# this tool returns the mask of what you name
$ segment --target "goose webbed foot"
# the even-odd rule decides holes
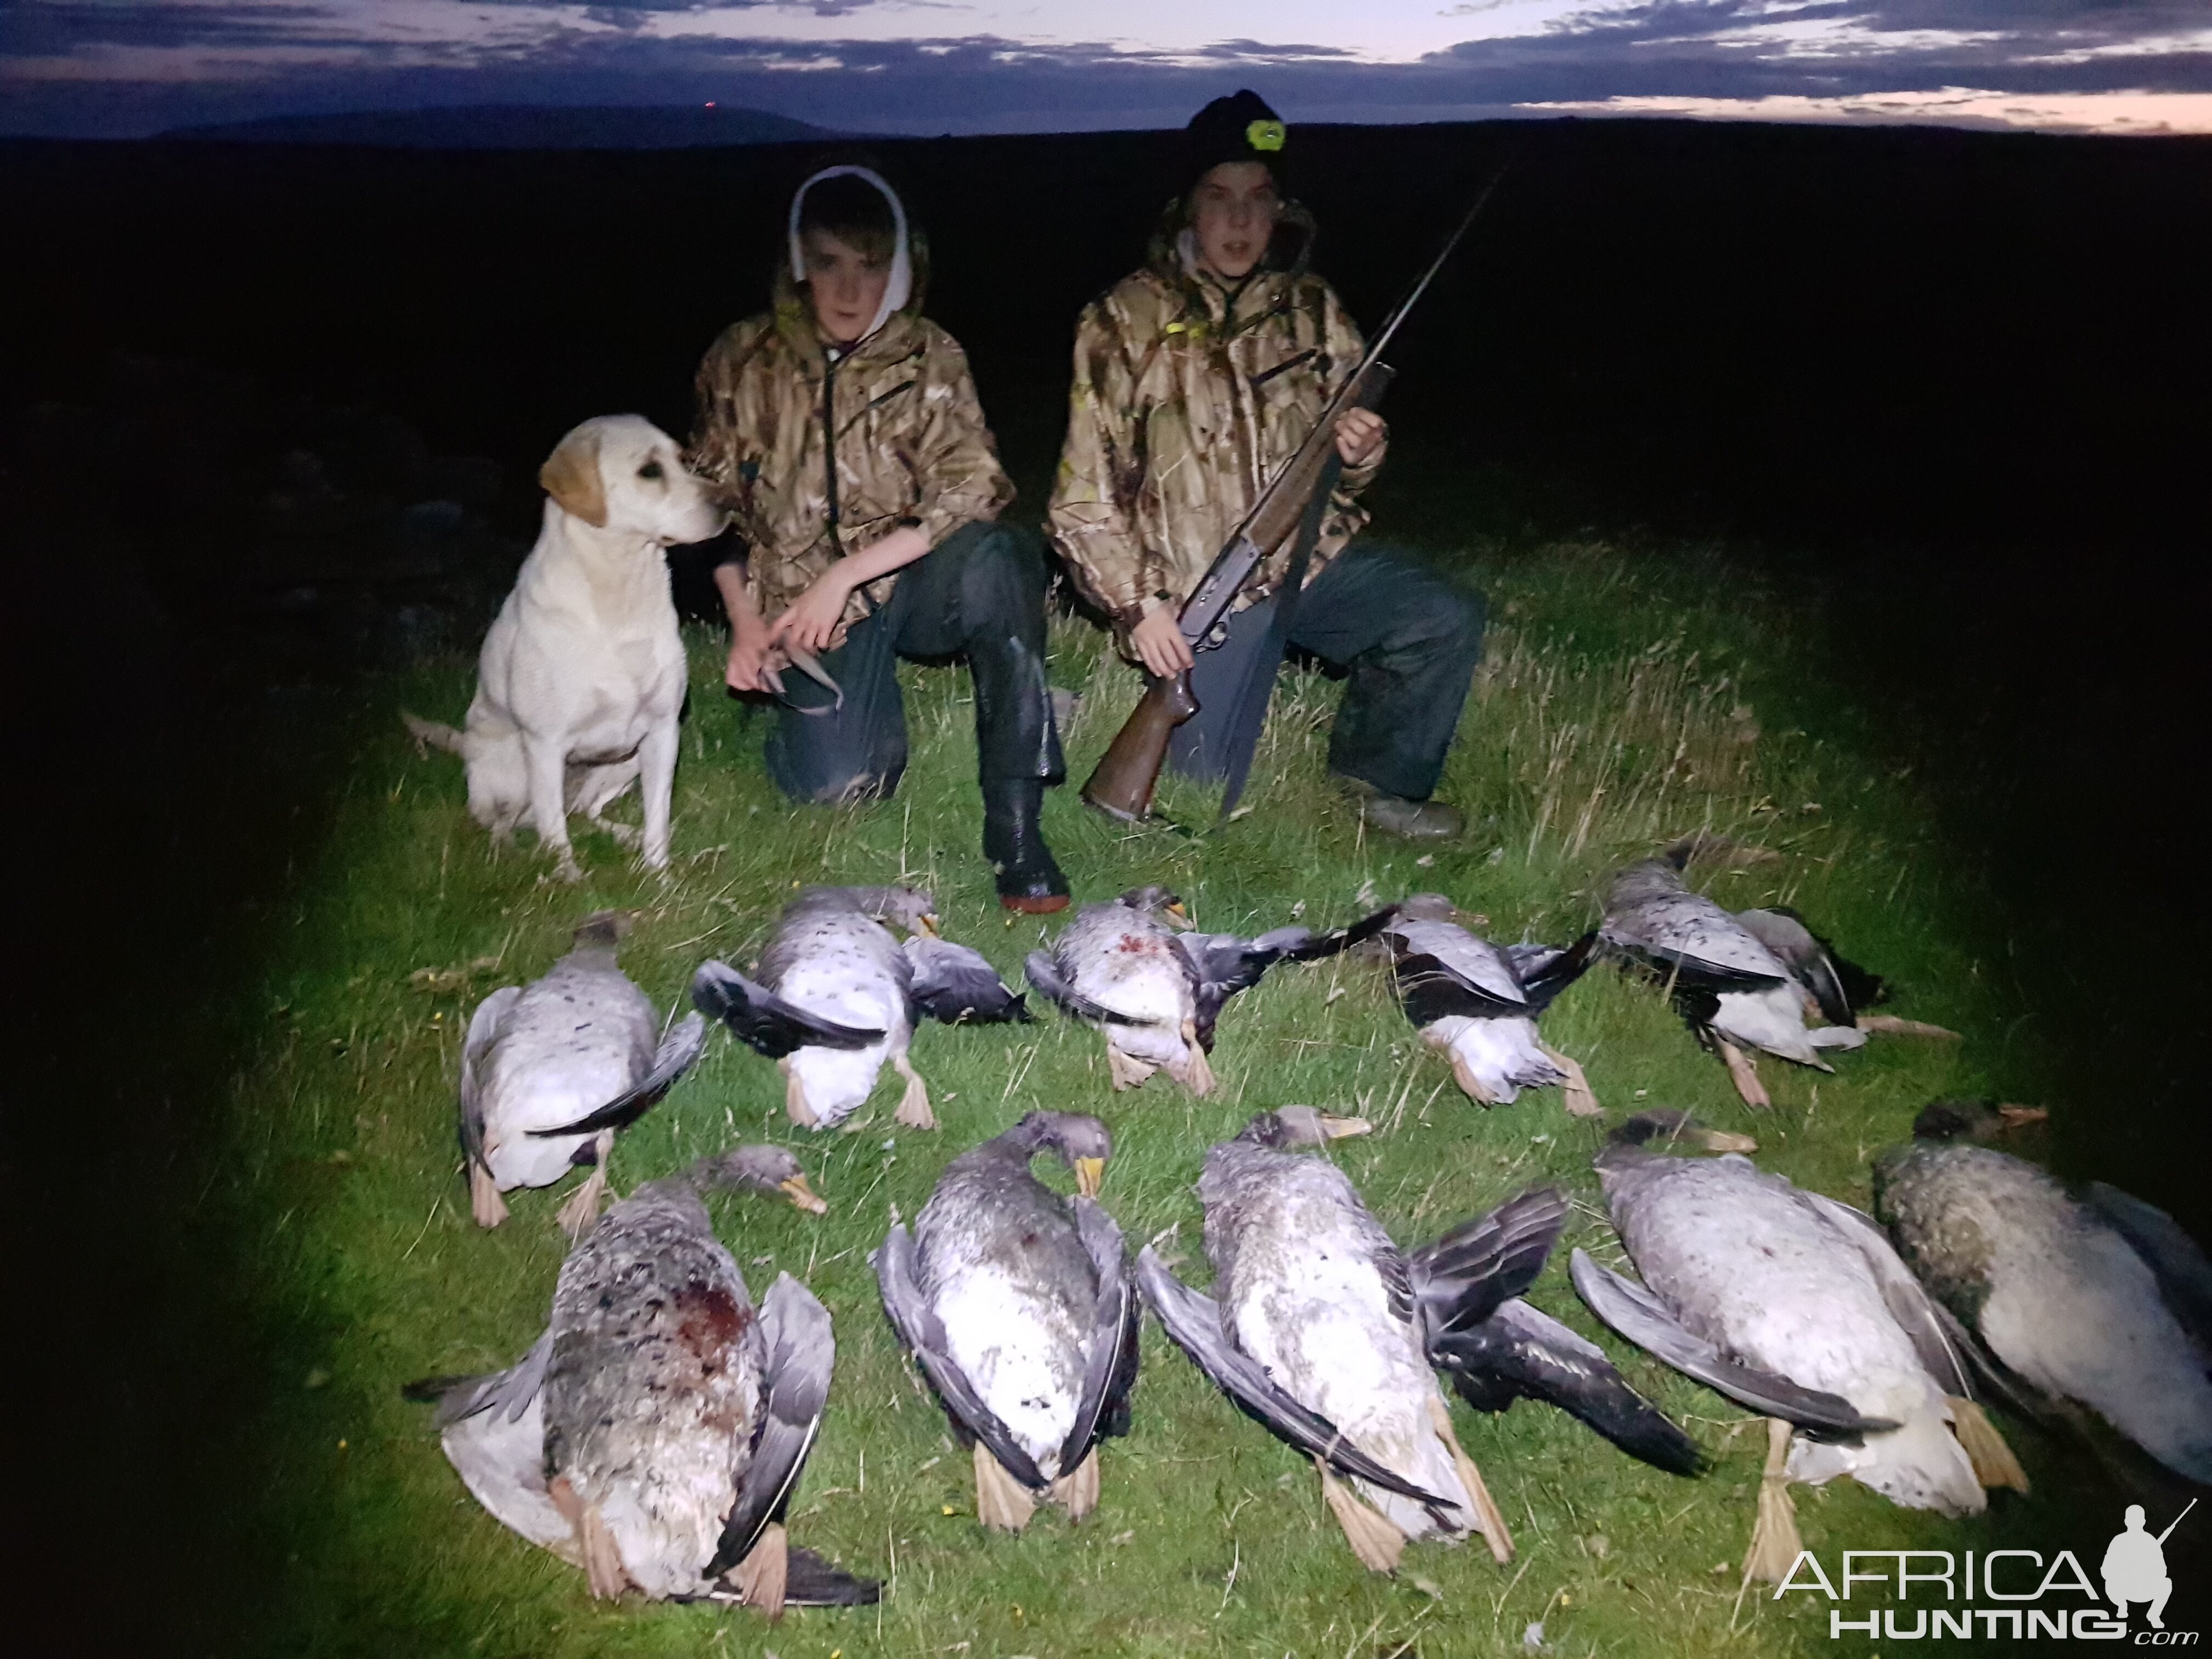
[[[1718,1052],[1727,1068],[1731,1080],[1745,1105],[1755,1109],[1770,1109],[1772,1104],[1771,1097],[1759,1078],[1753,1056],[1726,1039],[1716,1036],[1716,1042]]]
[[[1361,1499],[1347,1485],[1335,1477],[1323,1460],[1316,1455],[1314,1462],[1321,1479],[1324,1498],[1357,1559],[1370,1571],[1395,1576],[1407,1541],[1407,1535],[1396,1524]]]
[[[1100,1496],[1101,1481],[1097,1447],[1093,1446],[1073,1472],[1054,1480],[1048,1492],[1051,1500],[1065,1507],[1071,1522],[1081,1522],[1096,1508]]]
[[[1119,1092],[1140,1087],[1158,1068],[1153,1064],[1128,1054],[1109,1041],[1108,1050],[1109,1074],[1114,1091]]]
[[[622,1552],[605,1521],[600,1519],[599,1504],[583,1504],[575,1521],[575,1532],[584,1554],[584,1577],[591,1585],[591,1594],[609,1602],[630,1588],[630,1573],[622,1562]]]
[[[1486,1109],[1493,1107],[1499,1103],[1498,1097],[1487,1085],[1463,1056],[1447,1044],[1443,1044],[1449,1057],[1452,1073],[1455,1084],[1468,1098]]]
[[[1603,1109],[1589,1085],[1583,1067],[1577,1060],[1540,1042],[1539,1049],[1566,1079],[1560,1087],[1563,1105],[1570,1116],[1595,1118],[1603,1116]]]
[[[724,1576],[738,1589],[742,1604],[759,1611],[772,1622],[780,1621],[783,1613],[788,1582],[789,1556],[787,1530],[780,1522],[766,1525],[751,1550]]]
[[[477,1224],[487,1229],[498,1226],[507,1218],[509,1212],[489,1170],[482,1164],[472,1161],[469,1168],[469,1185],[472,1216]]]
[[[1024,1531],[1036,1507],[1034,1495],[1003,1468],[979,1438],[973,1448],[978,1520],[984,1527],[1014,1533]]]
[[[1205,1048],[1200,1041],[1194,1022],[1186,1022],[1182,1032],[1186,1058],[1176,1079],[1194,1097],[1202,1098],[1213,1091],[1218,1084]]]
[[[1856,1030],[1863,1033],[1908,1036],[1933,1040],[1960,1041],[1960,1033],[1936,1024],[1882,1014],[1860,1015],[1855,1022]]]
[[[905,1087],[895,1115],[896,1121],[904,1126],[921,1130],[934,1130],[938,1127],[923,1080],[911,1066],[906,1055],[900,1054],[892,1056],[893,1066],[905,1080]]]
[[[613,1130],[601,1131],[594,1141],[595,1161],[590,1175],[557,1212],[556,1219],[573,1243],[598,1220],[600,1203],[607,1190],[607,1165],[614,1139]]]
[[[1758,1491],[1756,1520],[1742,1567],[1742,1584],[1756,1582],[1779,1584],[1784,1581],[1802,1549],[1789,1486],[1787,1466],[1795,1428],[1788,1420],[1768,1418],[1767,1454]]]
[[[1955,1437],[1967,1454],[1978,1481],[1986,1489],[2007,1488],[2025,1494],[2030,1491],[2028,1476],[1999,1431],[1973,1400],[1947,1395]]]
[[[823,1119],[812,1107],[806,1094],[802,1079],[790,1065],[788,1056],[776,1062],[787,1080],[785,1103],[787,1119],[796,1127],[815,1131],[825,1127]]]
[[[1502,1565],[1513,1557],[1513,1545],[1504,1519],[1492,1497],[1477,1466],[1464,1450],[1457,1438],[1447,1405],[1439,1395],[1431,1395],[1427,1404],[1433,1425],[1450,1451],[1458,1476],[1468,1492],[1473,1507],[1469,1520],[1484,1538],[1495,1560]]]

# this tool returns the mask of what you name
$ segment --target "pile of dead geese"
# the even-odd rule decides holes
[[[469,1024],[459,1072],[459,1134],[475,1219],[499,1225],[506,1192],[588,1172],[559,1215],[572,1237],[542,1337],[507,1371],[415,1383],[467,1489],[505,1526],[581,1569],[594,1595],[720,1600],[763,1610],[873,1601],[878,1585],[787,1540],[786,1518],[823,1425],[836,1353],[830,1311],[787,1273],[757,1301],[701,1198],[727,1188],[824,1211],[788,1149],[745,1145],[642,1185],[601,1214],[612,1141],[680,1082],[716,1022],[781,1069],[791,1122],[819,1132],[848,1119],[890,1066],[904,1085],[896,1121],[933,1129],[927,1086],[909,1057],[917,1022],[1027,1022],[1028,1004],[977,951],[942,938],[928,894],[896,887],[806,889],[792,900],[750,975],[717,960],[697,968],[689,1014],[667,1024],[617,963],[621,918],[593,916],[544,978],[487,996]],[[1479,1537],[1500,1563],[1514,1550],[1504,1510],[1455,1431],[1446,1388],[1483,1413],[1528,1398],[1565,1411],[1628,1455],[1683,1478],[1702,1473],[1706,1454],[1586,1339],[1524,1301],[1568,1220],[1566,1195],[1540,1186],[1425,1241],[1393,1239],[1322,1147],[1370,1124],[1294,1104],[1255,1115],[1197,1171],[1210,1288],[1195,1290],[1152,1247],[1132,1253],[1102,1195],[1115,1139],[1098,1116],[1038,1109],[949,1161],[911,1226],[896,1219],[873,1256],[884,1313],[971,1455],[979,1522],[1019,1531],[1043,1504],[1080,1521],[1100,1501],[1103,1443],[1132,1431],[1143,1310],[1234,1406],[1309,1460],[1356,1559],[1392,1573],[1410,1541]],[[1595,1172],[1632,1279],[1574,1249],[1571,1279],[1591,1313],[1620,1338],[1768,1420],[1768,1453],[1744,1574],[1777,1581],[1799,1549],[1787,1487],[1847,1475],[1901,1505],[1969,1516],[2027,1478],[1984,1407],[2106,1426],[2186,1480],[2212,1483],[2212,1263],[2163,1212],[2106,1187],[2075,1193],[2033,1164],[1985,1145],[2039,1112],[1948,1101],[1923,1112],[1911,1143],[1879,1154],[1872,1216],[1757,1167],[1754,1141],[1659,1109],[1633,1115],[1607,1136]],[[1949,1035],[1865,1012],[1884,992],[1786,909],[1730,913],[1686,884],[1686,842],[1618,873],[1600,927],[1565,945],[1492,943],[1445,897],[1419,894],[1332,933],[1291,926],[1251,939],[1197,931],[1173,893],[1146,887],[1081,910],[1025,967],[1036,993],[1103,1036],[1113,1088],[1138,1089],[1159,1071],[1194,1096],[1215,1086],[1208,1059],[1228,1003],[1276,966],[1352,955],[1386,970],[1406,1018],[1486,1108],[1554,1088],[1571,1114],[1602,1115],[1580,1066],[1539,1035],[1544,1011],[1601,958],[1652,981],[1753,1108],[1768,1104],[1755,1055],[1820,1068],[1876,1031]],[[1039,1157],[1065,1166],[1073,1196],[1037,1178]]]

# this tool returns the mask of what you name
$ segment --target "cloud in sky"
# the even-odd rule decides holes
[[[15,0],[0,12],[0,131],[127,137],[182,123],[349,109],[504,102],[748,105],[849,130],[889,132],[1028,131],[1176,124],[1204,98],[1242,82],[1257,85],[1294,120],[1430,120],[1568,112],[1752,116],[1768,119],[1910,120],[2124,131],[2212,131],[2212,13],[2203,0],[1364,0],[1126,1],[1079,8],[1028,0]]]

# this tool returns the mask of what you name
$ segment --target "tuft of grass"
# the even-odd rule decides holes
[[[793,808],[766,780],[753,721],[721,696],[718,640],[697,631],[668,874],[643,876],[604,837],[582,836],[583,886],[550,885],[531,846],[497,850],[465,817],[459,765],[411,751],[395,711],[458,716],[473,665],[458,657],[423,665],[375,688],[393,717],[364,750],[263,988],[269,1029],[240,1067],[210,1211],[224,1215],[282,1375],[249,1446],[246,1529],[289,1559],[276,1599],[252,1618],[267,1650],[312,1654],[678,1655],[1430,1656],[1521,1653],[1532,1625],[1550,1654],[1830,1652],[1825,1601],[1738,1595],[1765,1437],[1756,1420],[1602,1334],[1565,1282],[1569,1247],[1618,1259],[1589,1168],[1602,1128],[1567,1118],[1548,1091],[1488,1113],[1462,1098],[1369,967],[1341,961],[1275,972],[1223,1018],[1214,1097],[1195,1102],[1164,1079],[1115,1097],[1096,1035],[1045,1013],[1025,1027],[922,1030],[914,1048],[943,1126],[931,1136],[894,1128],[895,1078],[842,1133],[808,1136],[785,1123],[775,1069],[718,1033],[697,1070],[616,1147],[617,1191],[742,1139],[792,1145],[833,1211],[819,1221],[755,1199],[714,1200],[717,1226],[757,1290],[787,1268],[833,1311],[840,1352],[829,1419],[790,1518],[794,1539],[886,1581],[879,1608],[793,1613],[779,1630],[713,1607],[593,1603],[577,1573],[500,1528],[463,1492],[403,1381],[505,1365],[541,1330],[564,1243],[552,1220],[563,1191],[512,1194],[512,1219],[489,1235],[470,1222],[452,1129],[457,1049],[476,1000],[544,970],[591,909],[635,908],[624,966],[667,1009],[705,956],[750,964],[792,890],[804,883],[914,881],[933,888],[949,935],[977,946],[1008,975],[1054,927],[1000,912],[979,856],[969,682],[960,670],[902,669],[914,760],[896,799],[860,807]],[[1801,620],[1712,555],[1643,561],[1589,544],[1475,560],[1495,622],[1442,794],[1469,812],[1467,837],[1430,851],[1370,837],[1325,779],[1325,735],[1339,688],[1316,671],[1285,672],[1243,811],[1217,828],[1209,793],[1169,782],[1162,805],[1177,827],[1114,825],[1054,791],[1047,830],[1083,901],[1150,880],[1176,887],[1208,930],[1334,923],[1412,890],[1443,890],[1504,939],[1571,938],[1595,922],[1609,871],[1698,829],[1772,850],[1773,860],[1701,873],[1730,907],[1790,902],[1896,986],[1896,1011],[1965,1032],[1959,1044],[1879,1040],[1826,1076],[1765,1062],[1776,1109],[1754,1119],[1651,990],[1595,969],[1547,1017],[1547,1040],[1581,1059],[1610,1115],[1666,1103],[1759,1136],[1768,1168],[1863,1205],[1869,1159],[1934,1095],[1975,1091],[2033,1099],[2045,1062],[2018,1040],[1977,878],[1929,838],[1915,785],[1821,717],[1824,690],[1794,678]],[[1256,1110],[1296,1101],[1365,1113],[1378,1132],[1337,1152],[1393,1237],[1411,1244],[1537,1182],[1575,1194],[1574,1221],[1532,1299],[1601,1343],[1715,1455],[1711,1475],[1686,1482],[1640,1466],[1547,1407],[1458,1420],[1515,1533],[1518,1558],[1501,1571],[1482,1549],[1414,1546],[1395,1582],[1358,1570],[1327,1516],[1311,1470],[1224,1402],[1147,1323],[1133,1435],[1106,1450],[1102,1506],[1081,1528],[1047,1510],[1020,1539],[978,1529],[966,1462],[883,1322],[867,1257],[891,1218],[919,1209],[945,1159],[1038,1105],[1098,1113],[1115,1132],[1104,1197],[1134,1243],[1157,1237],[1203,1276],[1194,1181],[1205,1150]],[[2037,1492],[1963,1524],[1900,1510],[1847,1483],[1797,1494],[1806,1540],[1832,1564],[1842,1549],[2083,1547],[2115,1503],[2079,1451],[2007,1422]],[[1085,695],[1067,738],[1073,777],[1095,761],[1136,690],[1094,632],[1065,623],[1053,629],[1054,680]]]

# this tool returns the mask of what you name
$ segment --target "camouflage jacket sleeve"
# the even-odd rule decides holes
[[[1102,301],[1085,308],[1078,326],[1066,436],[1048,513],[1050,532],[1085,596],[1126,627],[1138,619],[1148,594],[1145,550],[1138,532],[1133,491],[1141,483],[1143,469],[1136,428],[1134,375],[1122,342]]]
[[[726,544],[722,563],[744,562],[750,534],[745,518],[746,492],[737,472],[738,436],[735,428],[737,407],[734,393],[737,371],[759,338],[738,324],[717,338],[702,356],[695,375],[695,422],[684,456],[689,470],[708,482],[719,502],[732,511],[738,536]]]
[[[933,547],[965,523],[994,520],[1013,499],[1015,489],[1002,465],[984,416],[963,349],[949,336],[933,329],[925,376],[923,417],[913,437],[910,459],[919,491],[914,515]]]
[[[1328,353],[1334,361],[1345,365],[1345,376],[1358,363],[1366,349],[1364,337],[1332,288],[1325,288],[1324,326]],[[1374,479],[1387,455],[1388,438],[1364,465],[1342,467],[1332,501],[1347,507]],[[1332,384],[1332,392],[1343,382],[1341,377]]]

